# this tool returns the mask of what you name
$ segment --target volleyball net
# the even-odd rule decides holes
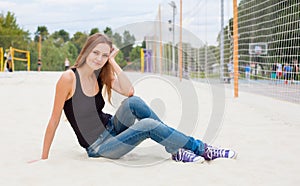
[[[152,67],[150,71],[163,74],[177,76],[182,75],[183,78],[218,77],[220,66],[215,54],[215,48],[210,47],[207,40],[210,35],[208,35],[207,26],[203,27],[199,26],[200,22],[207,21],[206,11],[199,11],[202,10],[206,10],[206,8],[202,7],[205,2],[206,1],[195,1],[189,0],[183,3],[181,12],[180,10],[180,3],[175,1],[163,1],[158,7],[156,16],[153,22],[152,29],[154,31],[145,37],[146,43],[147,51],[152,53],[153,58]],[[216,42],[216,38],[210,39],[210,42]],[[182,13],[182,20],[180,25],[180,12]],[[216,37],[219,31],[215,31]]]
[[[145,36],[146,46],[145,52],[152,57],[148,59],[144,58],[147,68],[146,72],[158,73],[167,75],[178,76],[182,73],[182,78],[189,78],[199,81],[204,81],[208,79],[220,80],[221,83],[231,83],[226,85],[229,88],[233,88],[232,77],[233,47],[233,2],[229,0],[211,2],[207,0],[198,1],[192,0],[183,1],[182,9],[180,12],[180,1],[164,1],[158,6],[156,15],[153,19],[153,23],[147,35]],[[296,103],[300,103],[300,74],[299,70],[300,46],[300,1],[296,0],[275,1],[275,0],[244,0],[239,2],[238,11],[238,72],[239,86],[240,90],[257,93],[289,101]],[[180,49],[182,52],[180,56]]]
[[[296,0],[276,1],[269,0],[259,1],[252,0],[243,2],[239,7],[239,71],[241,75],[240,79],[245,81],[248,86],[244,86],[246,90],[272,96],[281,99],[288,100],[292,102],[300,103],[300,84],[299,80],[300,76],[299,70],[300,48],[300,1]]]

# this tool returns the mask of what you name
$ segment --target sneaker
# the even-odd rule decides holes
[[[177,162],[185,162],[183,163],[190,162],[202,162],[200,163],[204,162],[204,158],[193,153],[192,151],[180,148],[177,153],[173,154],[172,156],[172,160],[176,161]]]
[[[235,159],[237,155],[237,153],[235,151],[228,149],[219,148],[215,147],[205,144],[205,151],[203,155],[204,159],[207,160],[213,160],[217,158],[224,158]]]

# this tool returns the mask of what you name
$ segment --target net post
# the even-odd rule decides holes
[[[233,22],[233,33],[234,47],[233,52],[234,70],[234,97],[238,98],[238,74],[239,76],[238,69],[238,13],[237,4],[237,0],[233,0],[233,17],[234,15]]]

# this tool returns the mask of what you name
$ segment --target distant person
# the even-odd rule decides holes
[[[68,58],[66,58],[64,63],[65,65],[65,70],[68,70],[70,66],[70,60],[69,62]]]
[[[134,88],[126,75],[115,60],[115,56],[118,54],[119,50],[112,45],[112,41],[106,36],[99,33],[95,33],[88,38],[81,51],[73,67],[62,74],[56,85],[56,94],[52,113],[45,133],[43,149],[41,159],[48,159],[49,152],[63,109],[71,126],[75,133],[80,146],[85,149],[89,157],[101,157],[111,159],[118,159],[131,151],[146,139],[150,139],[162,145],[174,161],[185,162],[194,162],[205,159],[210,160],[218,158],[236,158],[236,153],[232,150],[214,147],[205,143],[200,140],[184,134],[166,125],[141,98],[134,96]],[[102,87],[104,87],[108,96],[107,101],[111,99],[112,90],[126,97],[116,112],[114,116],[103,112],[105,104],[102,94]]]
[[[251,69],[250,64],[247,64],[245,68],[245,77],[247,81],[251,81],[250,80]]]
[[[233,62],[231,61],[227,64],[229,76],[229,83],[230,83],[232,78],[234,77],[234,69]]]
[[[298,61],[295,57],[293,60],[292,67],[292,80],[295,84],[298,80],[299,70],[299,66]]]
[[[290,80],[291,80],[292,68],[289,63],[286,63],[283,69],[284,71],[284,76],[285,84],[289,84]]]
[[[6,61],[7,57],[7,53],[5,52],[4,51],[4,55],[3,58],[4,56],[4,61]]]
[[[41,70],[42,64],[41,59],[38,59],[38,63],[37,64],[38,66],[37,69],[39,73]]]
[[[12,58],[10,52],[6,53],[5,51],[4,55],[4,59],[5,63],[4,62],[5,66],[5,71],[8,72],[12,72]]]
[[[273,63],[271,67],[271,77],[270,77],[272,81],[276,81],[277,73],[277,64],[275,63]]]
[[[12,59],[10,55],[7,57],[6,64],[6,69],[8,72],[12,72],[13,71],[12,64]]]
[[[282,78],[282,74],[283,70],[282,65],[281,63],[277,62],[276,73],[277,79],[281,79]]]

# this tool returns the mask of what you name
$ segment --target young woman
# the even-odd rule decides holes
[[[55,98],[52,114],[47,127],[45,135],[42,155],[41,159],[47,159],[49,154],[50,147],[54,137],[63,110],[77,137],[79,144],[86,150],[89,157],[102,157],[114,159],[118,159],[133,149],[145,139],[150,138],[165,147],[166,151],[170,153],[173,160],[184,162],[194,162],[204,158],[207,160],[212,160],[216,158],[235,158],[237,154],[233,151],[228,149],[221,149],[210,146],[197,139],[187,136],[163,123],[145,102],[138,97],[134,96],[134,88],[115,60],[118,50],[106,36],[100,33],[96,33],[88,38],[79,55],[74,66],[69,70],[65,71],[57,82]],[[105,88],[110,103],[111,91],[113,90],[127,97],[118,109],[114,116],[104,113],[102,110],[105,104],[102,94],[102,88]]]

